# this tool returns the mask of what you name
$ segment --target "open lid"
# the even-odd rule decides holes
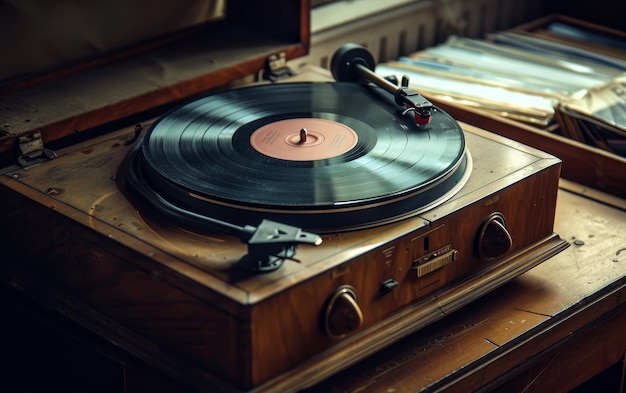
[[[167,0],[158,3],[158,9],[148,0],[113,0],[51,2],[44,0],[10,0],[0,4],[0,20],[9,31],[0,40],[3,53],[13,53],[13,61],[5,62],[0,70],[0,155],[4,156],[17,146],[18,137],[40,132],[45,143],[139,114],[166,107],[255,73],[264,68],[269,57],[283,52],[287,60],[305,55],[309,48],[310,1],[271,0],[260,2],[237,0]]]

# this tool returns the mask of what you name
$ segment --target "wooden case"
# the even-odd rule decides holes
[[[65,145],[71,136],[92,136],[101,129],[114,130],[58,149],[60,158],[33,168],[14,170],[15,165],[4,166],[1,178],[3,224],[0,243],[6,251],[2,266],[5,283],[127,351],[196,391],[229,391],[267,388],[282,392],[312,384],[457,309],[568,247],[553,231],[560,159],[467,125],[468,141],[485,160],[477,160],[467,187],[447,203],[396,225],[343,234],[328,234],[323,249],[298,253],[304,260],[273,275],[231,278],[223,267],[242,255],[240,242],[216,236],[197,236],[175,230],[155,231],[120,194],[114,184],[115,171],[127,153],[134,133],[132,121],[192,98],[263,69],[269,56],[282,52],[289,59],[307,53],[309,42],[309,2],[232,0],[226,19],[178,40],[101,64],[89,64],[67,73],[48,75],[34,82],[8,87],[2,101],[0,125],[4,132],[0,150],[3,160],[13,163],[18,138],[40,132],[46,145]],[[321,334],[318,323],[328,297],[345,283],[356,284],[365,296],[359,301],[369,310],[363,326],[341,342]],[[512,225],[513,246],[495,259],[476,256],[481,226],[500,212]],[[388,297],[380,284],[392,276],[399,286]],[[179,70],[171,80],[158,72],[170,68]],[[436,270],[418,274],[421,263]],[[177,243],[177,237],[187,237],[188,243]],[[144,65],[157,63],[157,71]],[[511,167],[496,164],[511,161]]]

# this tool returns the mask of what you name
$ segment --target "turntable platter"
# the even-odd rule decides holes
[[[352,83],[337,82],[333,83],[297,83],[262,85],[237,89],[204,97],[172,110],[157,121],[147,132],[131,156],[129,183],[154,205],[165,201],[192,216],[202,215],[242,225],[255,225],[263,219],[270,219],[322,232],[362,228],[390,222],[421,212],[447,200],[467,181],[471,167],[463,133],[456,121],[441,110],[434,111],[430,124],[419,126],[389,98],[375,89]]]

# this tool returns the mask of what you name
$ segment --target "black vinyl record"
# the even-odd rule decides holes
[[[322,232],[363,228],[394,221],[433,207],[452,196],[466,182],[470,171],[463,133],[456,121],[443,111],[436,108],[429,124],[417,127],[411,113],[404,114],[391,95],[381,90],[354,83],[336,82],[332,83],[291,83],[264,85],[235,89],[201,98],[172,110],[157,121],[140,140],[130,158],[128,186],[136,189],[154,204],[163,204],[176,208],[174,216],[193,223],[193,217],[209,217],[238,225],[257,225],[263,218]]]

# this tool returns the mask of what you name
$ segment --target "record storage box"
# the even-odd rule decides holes
[[[615,197],[623,200],[626,196],[626,158],[621,156],[560,135],[559,126],[542,129],[456,103],[452,103],[427,97],[458,120],[521,142],[552,154],[563,160],[561,177],[577,184],[572,190],[576,192],[593,194],[597,198],[615,205]],[[560,20],[595,32],[609,34],[626,41],[626,33],[562,15],[558,14],[551,14],[531,22],[516,27],[511,30],[531,35],[552,21]],[[623,207],[622,201],[617,201],[618,206]],[[615,51],[610,54],[616,56]]]

